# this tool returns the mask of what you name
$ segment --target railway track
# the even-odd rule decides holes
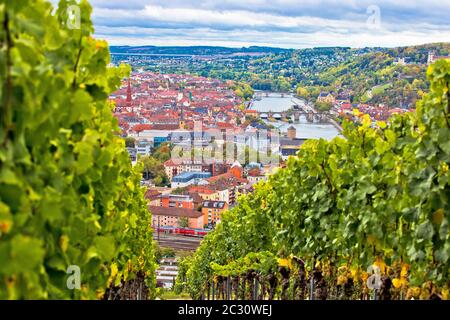
[[[154,235],[154,240],[156,240],[161,247],[168,247],[174,249],[180,250],[195,251],[198,247],[202,238],[189,237],[185,236],[164,235],[160,234],[159,239],[157,234]]]

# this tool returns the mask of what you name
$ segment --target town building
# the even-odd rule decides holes
[[[171,186],[174,188],[179,188],[185,187],[192,184],[197,184],[202,183],[202,180],[204,180],[210,177],[211,177],[211,173],[207,172],[184,172],[172,178],[171,182]]]
[[[290,126],[287,130],[287,137],[290,139],[295,139],[296,137],[296,128],[294,126]]]
[[[450,59],[450,56],[441,56],[437,55],[435,51],[429,51],[428,54],[427,63],[428,65],[433,63],[438,60],[443,59]]]
[[[192,228],[203,229],[204,224],[203,221],[203,213],[199,211],[193,209],[177,208],[174,207],[170,208],[158,206],[149,206],[149,210],[152,215],[152,225],[154,228],[161,227],[183,227],[183,220],[187,220],[187,227]]]
[[[161,195],[160,204],[160,206],[168,208],[177,208],[194,209],[194,202],[192,197],[188,195],[166,194],[168,195]]]
[[[154,144],[147,140],[138,140],[136,144],[136,152],[137,156],[143,156],[150,155]]]
[[[280,150],[281,156],[283,160],[287,160],[289,156],[295,156],[298,151],[303,143],[307,140],[305,139],[297,138],[293,139],[287,138],[280,138]]]
[[[206,226],[210,226],[216,224],[219,220],[220,222],[223,212],[225,212],[228,208],[228,204],[224,201],[204,201],[202,205],[203,223]]]
[[[247,177],[246,177],[249,183],[249,184],[253,185],[261,181],[267,181],[268,176],[264,174],[258,169],[253,169],[248,172]]]
[[[176,176],[182,173],[187,172],[200,172],[204,171],[208,172],[204,169],[203,163],[200,161],[186,161],[188,160],[183,161],[183,160],[179,161],[171,159],[170,159],[164,163],[164,167],[167,177],[171,180]]]
[[[145,199],[147,199],[148,200],[150,205],[155,206],[160,206],[161,204],[161,194],[158,190],[151,188],[150,188],[146,191],[145,195]]]
[[[335,99],[333,95],[331,93],[327,92],[321,92],[318,97],[317,100],[317,102],[322,103],[326,103],[333,104],[335,103]]]

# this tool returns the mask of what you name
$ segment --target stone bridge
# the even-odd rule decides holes
[[[256,92],[254,96],[255,100],[259,100],[264,97],[274,97],[283,98],[291,95],[289,93],[279,92],[262,92],[258,91],[260,92]]]
[[[264,119],[270,119],[272,118],[276,120],[290,120],[293,118],[294,122],[299,122],[300,117],[304,116],[308,122],[312,122],[325,123],[329,122],[329,117],[328,113],[322,112],[318,112],[308,111],[301,109],[298,110],[294,109],[290,109],[285,111],[279,112],[270,111],[264,112],[258,112],[259,118]]]

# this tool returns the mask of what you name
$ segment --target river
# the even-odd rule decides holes
[[[288,128],[293,125],[296,129],[296,134],[297,138],[312,139],[317,139],[322,138],[330,140],[340,134],[338,130],[331,124],[325,123],[309,123],[304,116],[301,116],[298,123],[292,123],[292,124],[281,121],[265,121],[269,124],[279,129],[282,133],[286,133]],[[276,112],[286,111],[291,108],[294,104],[298,104],[300,106],[304,106],[304,101],[296,98],[291,95],[285,95],[283,97],[278,93],[269,93],[266,97],[266,93],[262,92],[257,92],[250,105],[250,109],[265,112],[269,111]],[[259,95],[260,99],[255,98]]]

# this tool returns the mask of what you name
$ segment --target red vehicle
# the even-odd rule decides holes
[[[187,236],[193,236],[202,237],[208,234],[208,231],[200,229],[185,228],[165,227],[154,227],[155,231],[158,232],[173,234],[177,234]]]

